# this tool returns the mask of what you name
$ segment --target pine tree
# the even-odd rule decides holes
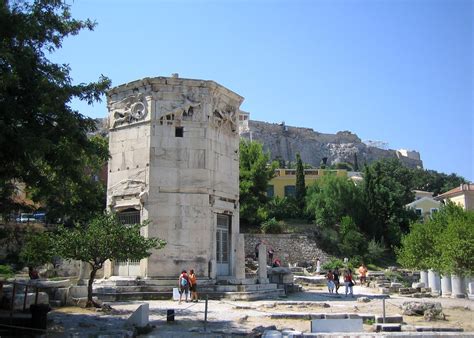
[[[296,169],[296,181],[295,194],[297,205],[300,211],[300,212],[304,212],[305,206],[305,201],[306,189],[305,182],[304,169],[300,154],[298,152],[296,155],[297,166]]]

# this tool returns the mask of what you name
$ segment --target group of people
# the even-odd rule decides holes
[[[178,280],[179,300],[179,305],[182,301],[183,293],[185,296],[185,301],[188,302],[188,293],[191,292],[191,302],[198,302],[197,283],[197,278],[193,269],[191,269],[188,275],[187,270],[183,270],[179,276]]]
[[[330,294],[334,293],[339,295],[338,291],[341,285],[340,282],[340,273],[339,268],[336,267],[334,270],[329,270],[326,275],[327,283],[328,290]],[[347,298],[348,294],[353,297],[353,287],[356,283],[353,278],[352,270],[349,268],[345,268],[342,276],[343,278],[345,289],[345,295]],[[358,269],[360,281],[360,285],[366,284],[367,279],[367,275],[368,271],[366,266],[363,263]]]

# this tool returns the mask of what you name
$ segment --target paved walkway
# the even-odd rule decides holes
[[[226,334],[248,333],[256,326],[260,325],[267,326],[273,324],[268,316],[273,313],[303,312],[308,313],[352,313],[360,311],[369,311],[374,314],[382,314],[382,296],[374,293],[374,289],[354,286],[354,297],[346,297],[342,295],[332,295],[320,289],[310,289],[304,292],[293,294],[290,297],[278,300],[265,300],[248,302],[240,301],[222,301],[208,300],[208,315],[207,332]],[[181,337],[185,332],[187,336],[201,335],[204,331],[205,301],[201,300],[198,304],[172,301],[148,301],[150,310],[150,325],[155,326],[151,336],[176,337]],[[87,311],[80,313],[63,313],[59,311],[52,311],[48,317],[52,322],[50,327],[62,327],[69,333],[75,332],[77,337],[98,331],[104,334],[112,334],[119,337],[117,330],[123,330],[127,319],[143,301],[134,302],[118,302],[110,303],[114,310],[113,314],[98,313]],[[405,297],[392,296],[386,301],[387,313],[400,313],[399,305],[408,300],[431,301],[441,301],[444,307],[466,307],[474,311],[474,301],[463,299],[445,299],[441,298],[409,299]],[[175,310],[175,322],[167,322],[167,311],[171,309]],[[366,296],[373,300],[369,303],[357,303],[357,297]],[[324,303],[328,303],[329,307],[324,307]],[[126,331],[124,331],[122,336],[126,336]]]

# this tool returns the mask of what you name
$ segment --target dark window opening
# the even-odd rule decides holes
[[[175,130],[175,137],[183,137],[184,132],[184,128],[182,127],[176,127]]]

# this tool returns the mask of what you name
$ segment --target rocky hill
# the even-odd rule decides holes
[[[419,153],[377,148],[363,143],[359,137],[349,131],[342,131],[335,134],[326,134],[317,132],[309,128],[294,127],[281,124],[277,124],[251,120],[247,120],[244,127],[239,127],[241,137],[258,141],[262,143],[265,150],[270,152],[272,159],[279,159],[289,162],[294,162],[296,153],[300,153],[303,162],[318,167],[325,157],[328,165],[344,162],[354,164],[355,154],[360,168],[363,164],[385,158],[397,158],[405,165],[410,168],[423,167]],[[100,119],[96,119],[97,130],[94,134],[99,134],[106,136],[108,132],[106,118]]]
[[[424,167],[418,152],[410,151],[385,149],[369,146],[361,141],[359,137],[349,131],[342,131],[335,134],[326,134],[317,132],[312,129],[288,126],[283,123],[279,124],[275,124],[259,121],[249,120],[245,128],[241,128],[241,137],[261,142],[265,150],[270,152],[272,159],[281,159],[285,161],[295,161],[296,153],[300,153],[303,162],[317,167],[322,163],[323,159],[327,159],[327,165],[335,164],[339,162],[345,162],[354,164],[356,157],[359,166],[381,159],[388,158],[397,158],[405,165],[411,168]]]

